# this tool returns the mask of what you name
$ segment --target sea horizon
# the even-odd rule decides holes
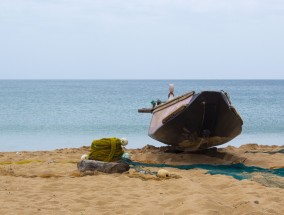
[[[257,79],[257,78],[252,79],[242,78],[229,78],[231,79],[224,78],[226,79],[218,78],[214,79],[210,78],[206,79],[198,79],[200,78],[193,79],[172,78],[160,79],[162,78],[157,79],[153,78],[128,78],[130,79],[124,78],[121,79],[117,78],[112,79],[110,78],[104,78],[100,79],[92,78],[6,78],[2,79],[1,78],[0,81],[125,81],[173,81],[171,80],[178,81],[283,81],[284,79],[278,78],[277,79],[273,78],[269,79],[270,78],[261,78]]]

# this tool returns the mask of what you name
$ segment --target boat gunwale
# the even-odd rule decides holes
[[[181,101],[182,101],[194,95],[195,93],[195,91],[191,91],[191,92],[186,93],[171,100],[166,102],[166,103],[161,104],[154,108],[153,112],[152,112],[153,114],[166,108],[180,102]]]

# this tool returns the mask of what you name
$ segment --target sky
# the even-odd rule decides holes
[[[0,0],[0,79],[284,79],[284,0],[279,0]]]

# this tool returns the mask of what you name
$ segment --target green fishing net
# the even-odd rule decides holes
[[[88,158],[91,160],[94,160],[107,162],[120,161],[123,153],[123,150],[121,146],[121,140],[117,138],[113,137],[114,138],[103,138],[98,140],[94,140],[91,145],[89,156]]]

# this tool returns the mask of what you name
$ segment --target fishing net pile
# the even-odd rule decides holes
[[[113,162],[121,160],[121,158],[124,152],[123,152],[121,139],[113,137],[114,138],[103,138],[98,140],[94,140],[91,145],[90,150],[90,152],[88,158],[90,160],[94,160],[108,162]]]

